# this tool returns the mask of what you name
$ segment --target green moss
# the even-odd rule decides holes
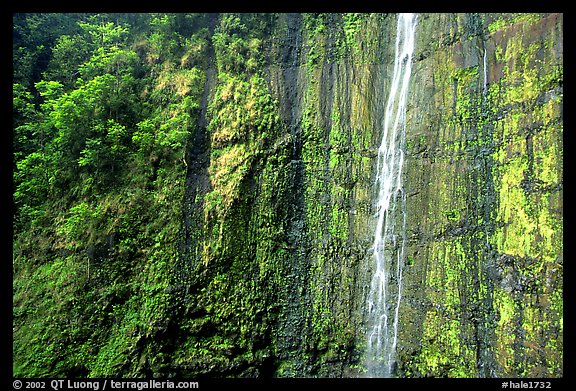
[[[514,321],[516,310],[515,304],[511,295],[501,290],[497,290],[494,294],[495,301],[495,305],[499,310],[499,317],[498,326],[496,332],[496,349],[498,353],[497,358],[505,373],[513,373],[515,369],[515,351],[514,346],[516,335],[514,327],[515,322]]]
[[[454,209],[453,210],[447,211],[445,213],[446,218],[450,221],[457,221],[460,219],[460,215],[458,210]]]
[[[533,13],[518,13],[514,14],[504,14],[497,17],[495,21],[494,21],[488,25],[488,31],[491,33],[501,30],[503,30],[517,23],[521,23],[522,22],[530,24],[538,22],[541,18],[541,14]]]
[[[423,345],[417,362],[415,366],[417,371],[424,376],[453,377],[474,377],[476,369],[473,363],[475,359],[474,352],[460,342],[462,331],[462,325],[456,320],[445,321],[440,321],[438,317],[439,314],[433,315],[429,312],[425,320],[426,330],[436,330],[438,333],[430,332],[425,332],[423,338]]]
[[[548,44],[544,39],[527,44],[520,33],[509,39],[501,57],[506,64],[503,70],[503,77],[498,85],[489,86],[499,95],[490,95],[490,100],[507,108],[494,139],[498,146],[495,156],[499,164],[494,168],[495,184],[499,197],[497,220],[500,224],[495,233],[495,244],[498,252],[513,256],[522,264],[518,267],[522,280],[530,282],[519,293],[513,294],[499,290],[495,296],[495,307],[499,308],[500,318],[496,332],[498,343],[498,360],[506,373],[528,376],[550,376],[560,369],[561,355],[555,343],[547,344],[542,335],[550,332],[555,340],[561,335],[559,331],[562,318],[550,310],[549,291],[562,292],[562,284],[555,280],[544,283],[547,270],[558,270],[558,262],[562,249],[561,242],[554,238],[563,231],[559,224],[562,220],[561,215],[552,212],[553,208],[547,192],[563,177],[559,162],[562,158],[560,137],[561,131],[561,115],[557,108],[561,98],[553,93],[551,99],[542,98],[560,85],[542,68],[558,69],[553,59],[543,60]],[[545,365],[541,359],[544,353],[549,359]]]
[[[212,38],[202,16],[153,16],[152,31],[133,44],[146,77],[131,86],[143,105],[98,129],[126,139],[128,157],[107,185],[91,174],[92,158],[84,144],[70,165],[81,163],[82,177],[70,176],[71,194],[27,206],[32,229],[14,239],[14,376],[76,376],[72,368],[87,376],[271,376],[343,376],[346,366],[362,373],[361,355],[366,343],[362,327],[361,289],[373,214],[373,173],[383,108],[381,62],[392,57],[395,18],[376,14],[261,15],[227,14],[218,16]],[[477,377],[484,368],[495,368],[499,376],[563,376],[562,207],[562,77],[558,32],[539,34],[541,15],[502,15],[481,31],[483,15],[423,15],[419,16],[418,53],[409,100],[406,177],[409,245],[400,325],[399,368],[407,376]],[[283,62],[285,41],[302,65],[294,79]],[[490,84],[484,96],[481,63],[484,45],[488,51]],[[209,40],[213,45],[217,80],[207,79]],[[44,167],[45,162],[35,154],[18,168]],[[279,103],[287,103],[288,114],[301,113],[300,118],[280,118]],[[206,145],[201,145],[204,130],[203,105],[208,98]],[[76,126],[62,115],[54,117],[60,128]],[[112,87],[128,80],[105,76]],[[171,28],[189,32],[201,26],[201,32],[172,34]],[[58,187],[49,176],[47,195]],[[31,195],[20,190],[17,199],[24,202]],[[62,99],[62,112],[73,101]],[[186,179],[189,168],[199,169]]]

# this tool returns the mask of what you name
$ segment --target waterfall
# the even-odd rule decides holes
[[[483,95],[486,96],[487,90],[487,52],[485,48],[484,47],[483,64]]]
[[[402,186],[402,169],[404,158],[403,148],[405,143],[406,109],[406,100],[411,71],[415,40],[416,14],[399,14],[397,25],[394,70],[384,118],[383,135],[378,152],[376,183],[379,187],[378,197],[376,206],[377,222],[374,235],[373,252],[373,271],[368,300],[367,377],[390,377],[394,375],[396,364],[396,348],[397,344],[399,309],[402,296],[402,278],[405,254],[406,232],[406,195]]]

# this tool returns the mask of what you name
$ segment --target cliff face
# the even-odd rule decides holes
[[[145,291],[157,315],[121,318],[118,328],[124,336],[83,343],[103,358],[97,366],[81,366],[84,374],[215,376],[363,376],[366,341],[365,310],[373,263],[371,249],[375,224],[376,164],[395,53],[396,14],[249,15],[212,15],[203,22],[209,36],[203,49],[202,90],[198,95],[197,123],[191,134],[184,165],[171,168],[186,171],[186,181],[176,183],[175,199],[152,201],[172,203],[180,226],[165,233],[174,253],[170,260],[155,266],[153,258],[143,270],[161,288]],[[419,14],[417,23],[415,60],[408,95],[404,173],[407,241],[402,299],[399,314],[396,375],[402,377],[444,376],[455,377],[554,377],[563,376],[563,137],[563,14]]]
[[[399,331],[398,361],[400,376],[562,376],[562,15],[477,15],[425,14],[419,16],[414,69],[407,113],[405,178],[408,246]],[[263,358],[272,357],[275,376],[360,376],[366,336],[363,321],[370,271],[375,209],[375,156],[379,145],[394,56],[395,15],[282,15],[269,24],[270,38],[264,38],[265,58],[256,74],[263,78],[279,119],[269,141],[261,155],[233,170],[238,191],[217,221],[208,218],[203,223],[219,227],[203,248],[219,243],[222,265],[216,266],[211,252],[205,268],[222,274],[228,294],[237,297],[234,309],[249,298],[257,308],[247,312],[230,310],[239,319],[260,314],[256,319],[246,319],[246,325],[266,323],[273,328],[262,331]],[[232,144],[231,149],[262,141]],[[211,160],[208,171],[223,159]],[[212,136],[221,129],[206,129]]]
[[[414,265],[408,272],[404,310],[402,364],[406,372],[420,375],[433,374],[476,376],[558,376],[562,373],[562,34],[562,15],[526,16],[511,20],[491,15],[449,15],[422,17],[417,48],[422,56],[414,71],[413,104],[407,129],[410,138],[407,183],[409,193],[408,215]]]

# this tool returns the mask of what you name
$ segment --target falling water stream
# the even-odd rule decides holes
[[[406,231],[406,196],[402,184],[402,170],[404,159],[404,153],[406,118],[406,100],[411,72],[415,41],[415,31],[417,16],[409,13],[403,13],[398,16],[396,37],[394,70],[385,112],[382,141],[378,151],[376,182],[379,190],[377,201],[377,222],[374,235],[373,252],[373,271],[368,300],[367,377],[392,377],[395,373],[399,310],[402,294],[402,278],[405,255]]]
[[[486,96],[487,90],[487,52],[485,48],[484,47],[483,62],[483,95]]]

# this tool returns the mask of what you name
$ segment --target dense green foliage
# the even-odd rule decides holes
[[[282,176],[265,163],[270,159],[285,165],[288,155],[282,153],[277,140],[282,137],[278,114],[260,68],[268,17],[225,15],[218,21],[210,15],[163,14],[137,15],[33,15],[15,15],[15,68],[29,59],[30,49],[40,40],[32,32],[40,22],[46,26],[70,24],[44,37],[47,62],[33,61],[32,69],[14,75],[14,176],[16,213],[14,217],[14,375],[19,376],[179,375],[258,373],[254,368],[270,356],[270,332],[278,311],[278,291],[283,282],[275,266],[284,250],[275,247],[278,234],[273,227],[282,217],[276,216],[274,188]],[[201,213],[186,209],[186,182],[189,166],[194,164],[194,148],[208,148],[209,190],[196,194],[189,204],[200,205]],[[255,232],[246,229],[245,217],[254,214]],[[261,190],[252,188],[250,176],[261,176]],[[213,82],[218,86],[210,101],[205,91]],[[252,210],[256,192],[264,199]],[[207,80],[207,73],[216,71],[216,80]],[[204,126],[197,123],[202,117],[210,118]]]
[[[127,15],[45,15],[14,15],[15,40],[14,131],[14,201],[16,205],[14,220],[14,375],[19,376],[64,376],[75,373],[96,376],[123,373],[137,374],[161,361],[161,352],[151,347],[145,362],[132,361],[133,348],[152,337],[168,316],[167,287],[172,263],[178,255],[181,208],[185,179],[185,149],[195,130],[204,83],[204,61],[207,31],[199,29],[192,34],[179,27],[193,25],[202,15],[142,15],[135,19]]]
[[[224,377],[363,376],[365,292],[371,279],[376,159],[393,65],[396,19],[392,14],[53,14],[13,14],[13,374],[18,377]],[[563,82],[562,14],[420,14],[418,18],[416,52],[407,112],[404,181],[407,196],[404,292],[399,318],[398,375],[408,377],[563,376],[562,129]]]

